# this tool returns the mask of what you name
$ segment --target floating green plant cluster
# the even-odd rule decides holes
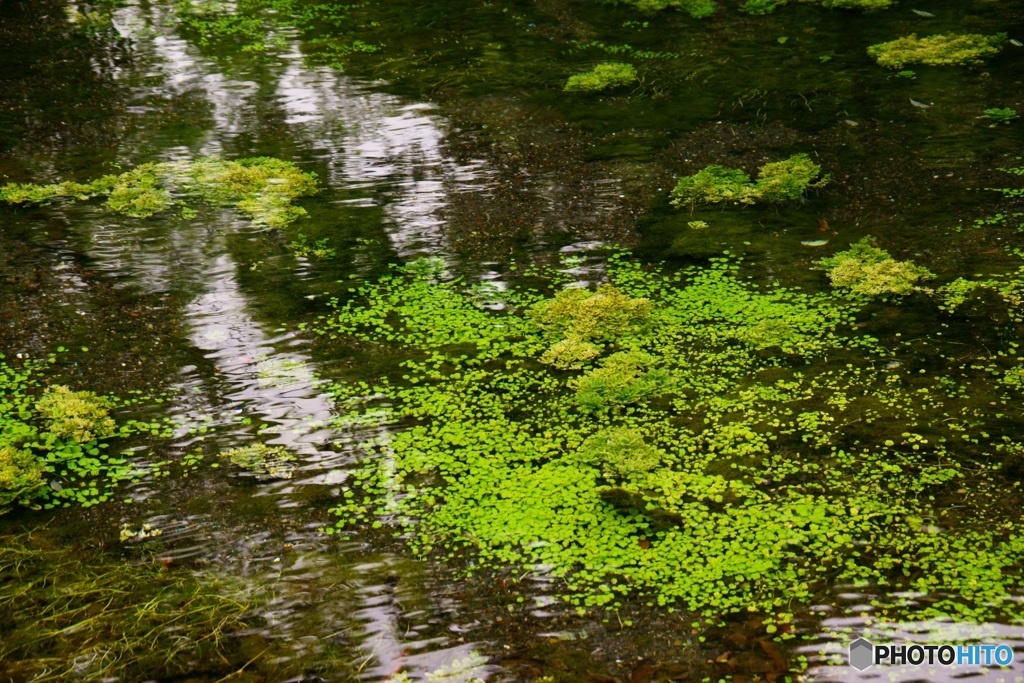
[[[664,276],[615,255],[608,264],[609,283],[593,291],[567,289],[550,296],[535,290],[497,292],[450,277],[439,262],[415,262],[372,284],[311,327],[328,339],[406,356],[399,372],[370,384],[336,386],[336,394],[355,423],[400,423],[404,429],[370,440],[337,508],[339,531],[361,524],[390,525],[419,553],[470,560],[469,567],[521,566],[562,578],[564,599],[579,609],[617,606],[626,596],[702,614],[713,620],[746,610],[776,615],[784,636],[788,611],[843,581],[880,586],[875,613],[894,617],[908,611],[907,591],[919,592],[913,614],[971,619],[1021,618],[1019,563],[1024,560],[1024,533],[1017,513],[991,503],[1013,488],[983,453],[1015,435],[981,423],[994,410],[968,402],[956,379],[911,374],[877,340],[856,330],[862,300],[751,284],[739,277],[736,263],[725,259]],[[482,308],[497,296],[508,306],[501,314]],[[955,515],[943,502],[957,499]]]
[[[759,202],[776,203],[798,199],[807,189],[820,187],[828,183],[829,175],[821,176],[821,168],[806,155],[801,153],[780,161],[766,164],[759,169],[757,181],[753,181],[748,174],[739,169],[732,169],[717,165],[708,166],[694,175],[681,178],[671,192],[672,204],[676,206],[700,204],[732,203],[741,204],[753,204]]]
[[[895,261],[888,252],[871,245],[874,238],[868,236],[855,243],[847,250],[815,262],[820,267],[825,269],[833,286],[847,290],[858,295],[873,297],[888,295],[906,295],[918,290],[918,282],[935,277],[926,268],[916,265],[910,261]]]
[[[571,76],[564,85],[564,90],[568,92],[595,92],[623,86],[636,82],[638,78],[635,68],[629,63],[606,62],[597,65],[589,71]]]
[[[905,65],[914,64],[937,66],[977,64],[999,53],[1002,43],[1007,39],[1005,34],[990,35],[976,34],[956,34],[936,35],[920,38],[915,33],[894,40],[870,46],[867,53],[882,66],[901,70]]]
[[[230,206],[262,225],[274,228],[283,228],[298,218],[306,215],[306,211],[292,203],[298,198],[311,195],[317,191],[316,174],[302,171],[291,162],[265,157],[258,157],[228,161],[213,156],[189,162],[150,163],[116,175],[107,175],[89,183],[64,182],[48,185],[20,184],[9,183],[0,188],[0,200],[12,204],[39,204],[58,198],[81,201],[100,196],[106,196],[105,206],[113,212],[143,219],[166,210],[176,203],[171,194],[178,194],[216,206]]]
[[[0,515],[16,506],[51,507],[78,504],[86,506],[109,500],[112,487],[137,475],[136,468],[125,458],[108,453],[110,439],[145,432],[167,435],[165,426],[128,419],[119,426],[108,412],[115,407],[123,406],[126,402],[58,385],[42,388],[48,362],[31,359],[7,359],[0,353],[0,500]]]

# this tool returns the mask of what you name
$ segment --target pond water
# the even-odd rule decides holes
[[[56,355],[52,382],[122,396],[136,389],[162,399],[142,404],[148,419],[174,418],[173,438],[129,441],[139,474],[99,506],[52,511],[17,510],[0,519],[1,544],[42,558],[29,567],[5,556],[0,584],[0,630],[13,658],[0,663],[5,680],[104,680],[129,637],[116,623],[83,643],[62,637],[88,628],[55,619],[42,631],[26,628],[60,602],[64,572],[144,571],[113,592],[145,599],[179,578],[245,598],[244,626],[225,630],[231,656],[128,669],[121,680],[384,681],[403,671],[414,680],[579,681],[853,679],[870,678],[842,664],[851,633],[875,633],[897,642],[1007,642],[1019,653],[1011,670],[891,668],[892,680],[1024,680],[1024,625],[873,620],[871,586],[830,585],[817,606],[795,607],[797,644],[771,640],[758,619],[695,629],[692,616],[633,601],[614,614],[578,615],[561,601],[557,578],[516,568],[456,577],[450,564],[413,559],[399,538],[368,528],[343,540],[323,532],[361,454],[359,444],[400,427],[368,421],[340,426],[331,380],[354,382],[393,371],[397,359],[337,349],[299,326],[325,313],[328,301],[421,256],[437,257],[468,281],[511,287],[524,279],[515,263],[553,264],[571,282],[592,286],[605,278],[609,244],[627,246],[642,262],[672,271],[726,253],[742,259],[742,275],[757,284],[827,290],[828,281],[811,263],[871,234],[893,255],[925,264],[944,284],[963,274],[1010,272],[1022,238],[1010,227],[972,228],[974,220],[1013,209],[1012,201],[978,188],[1007,186],[1006,167],[1024,140],[1021,121],[990,125],[981,112],[993,106],[1024,110],[1024,47],[1007,40],[1000,55],[978,67],[922,67],[901,76],[870,61],[865,47],[906,33],[999,32],[1024,40],[1024,6],[1011,2],[933,0],[868,14],[794,3],[766,16],[749,16],[730,3],[708,20],[584,1],[406,3],[224,2],[8,0],[0,5],[0,177],[5,182],[87,181],[120,168],[209,157],[277,157],[317,174],[322,190],[299,202],[310,214],[282,231],[269,230],[226,208],[131,219],[86,202],[0,208],[0,351],[7,357]],[[667,194],[677,178],[713,164],[750,168],[805,150],[833,176],[829,185],[793,204],[735,209],[670,207]],[[965,357],[1016,338],[1018,324],[994,316],[963,325],[916,301],[872,309],[859,323],[876,336],[931,339],[893,363],[931,368],[943,343],[963,345]],[[637,85],[605,95],[563,93],[564,79],[602,60],[634,61],[643,75]],[[290,479],[260,479],[211,454],[249,444],[256,437],[297,457]],[[186,8],[205,5],[254,22],[195,23]],[[291,242],[329,243],[332,256],[300,255]],[[1019,405],[1005,418],[1006,434],[1020,433]],[[153,630],[131,647],[166,647]],[[1019,490],[999,503],[1019,515]],[[160,536],[124,539],[121,532],[148,529]],[[51,590],[21,595],[23,585]]]

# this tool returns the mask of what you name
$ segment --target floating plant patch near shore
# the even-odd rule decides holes
[[[227,161],[213,156],[190,161],[145,164],[122,174],[104,176],[89,183],[65,182],[47,185],[9,183],[0,188],[0,201],[12,204],[40,204],[59,199],[82,201],[95,197],[106,197],[105,206],[113,212],[139,218],[147,218],[171,208],[176,202],[172,195],[182,195],[187,199],[212,205],[232,207],[258,224],[273,228],[284,228],[295,220],[306,215],[306,210],[293,204],[296,199],[314,194],[317,190],[316,173],[301,171],[294,163],[267,157],[259,157]],[[185,206],[186,216],[190,210]]]
[[[369,415],[383,400],[405,429],[363,443],[366,455],[343,490],[337,533],[362,525],[391,526],[418,553],[442,560],[471,559],[470,567],[543,567],[562,582],[561,598],[582,612],[595,607],[619,607],[627,598],[695,612],[713,622],[747,610],[764,614],[768,632],[789,638],[790,611],[822,596],[836,581],[884,587],[873,603],[878,616],[953,617],[966,620],[1023,617],[1021,576],[1014,569],[1024,558],[1024,527],[1012,508],[995,505],[1008,484],[996,469],[975,465],[1008,434],[960,393],[949,391],[949,381],[904,377],[885,345],[853,325],[868,300],[751,285],[727,258],[665,276],[617,255],[609,258],[608,283],[595,291],[505,291],[505,312],[482,310],[473,288],[416,262],[358,291],[356,296],[310,327],[334,342],[406,355],[400,377],[383,378],[356,393],[379,396],[362,407]],[[908,611],[903,590],[927,595]],[[920,519],[932,520],[945,531],[935,535]],[[942,502],[956,497],[955,515]],[[608,314],[582,313],[586,305]]]

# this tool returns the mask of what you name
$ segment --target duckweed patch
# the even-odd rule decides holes
[[[638,80],[636,69],[631,64],[614,62],[605,62],[597,65],[587,72],[571,76],[565,84],[563,89],[567,92],[594,92],[606,90],[631,84]]]
[[[821,167],[810,160],[809,156],[801,153],[784,160],[768,163],[761,167],[756,181],[752,181],[749,175],[740,169],[732,169],[717,165],[708,166],[694,175],[681,178],[671,192],[671,203],[676,206],[719,203],[752,204],[760,202],[777,203],[799,199],[808,188],[822,187],[828,183],[829,175],[821,176]]]
[[[389,526],[417,553],[445,559],[472,558],[467,568],[520,566],[560,578],[563,600],[580,610],[617,607],[627,597],[702,614],[714,621],[745,611],[763,612],[782,626],[771,629],[785,639],[790,609],[811,603],[837,581],[880,586],[876,615],[978,619],[1021,617],[1019,562],[1024,561],[1024,542],[1019,517],[990,506],[1007,486],[997,468],[976,465],[1006,434],[967,401],[938,378],[929,384],[888,361],[894,352],[854,326],[865,300],[749,284],[727,258],[667,275],[644,269],[622,255],[610,258],[607,285],[593,292],[513,290],[500,293],[507,310],[498,314],[481,306],[500,294],[454,279],[434,262],[415,262],[368,286],[311,327],[327,339],[406,355],[400,375],[334,390],[353,419],[369,425],[386,405],[386,421],[404,428],[364,442],[365,456],[343,489],[337,533],[360,525]],[[572,336],[574,310],[600,295],[619,314],[587,319],[595,328]],[[553,354],[553,337],[588,345],[561,364],[537,362]],[[901,590],[923,592],[911,609]],[[955,513],[941,502],[952,496],[959,502]]]
[[[870,244],[874,238],[869,236],[851,245],[850,249],[816,262],[818,266],[826,270],[832,285],[858,295],[873,297],[889,295],[906,295],[918,290],[918,282],[935,277],[926,268],[916,265],[910,261],[897,261],[887,252]]]
[[[293,203],[296,199],[314,194],[318,190],[315,173],[303,172],[290,162],[267,157],[259,157],[228,161],[213,156],[189,162],[172,162],[144,165],[117,175],[107,175],[89,183],[64,182],[50,185],[16,184],[10,183],[0,188],[0,200],[12,204],[41,204],[56,199],[82,201],[99,196],[107,197],[105,207],[114,212],[138,218],[147,218],[171,208],[175,203],[171,193],[216,206],[230,206],[262,225],[282,229],[307,212]],[[187,213],[188,207],[183,207],[183,215],[195,215]]]
[[[1005,34],[990,35],[974,34],[941,34],[919,38],[915,33],[894,40],[870,46],[867,53],[882,66],[901,70],[905,65],[915,64],[935,66],[964,65],[975,65],[999,53],[1002,43],[1007,39]]]

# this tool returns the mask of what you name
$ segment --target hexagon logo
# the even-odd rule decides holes
[[[874,647],[872,643],[863,638],[859,638],[850,644],[849,649],[849,664],[862,672],[873,664],[873,653]]]

